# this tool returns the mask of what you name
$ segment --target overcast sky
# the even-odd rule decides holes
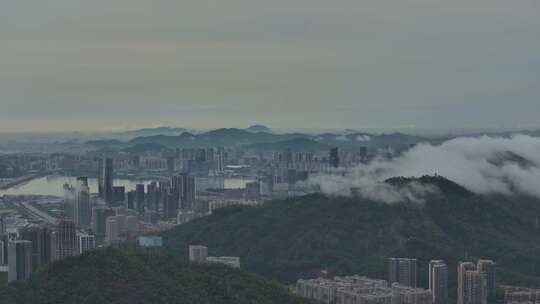
[[[193,127],[242,127],[254,123],[266,124],[276,128],[400,128],[406,130],[433,128],[459,129],[470,128],[540,128],[540,0],[155,0],[0,0],[0,131],[53,130],[88,130],[166,125]]]

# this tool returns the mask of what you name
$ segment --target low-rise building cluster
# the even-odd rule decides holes
[[[195,263],[213,263],[222,264],[234,268],[241,268],[240,257],[230,257],[224,256],[218,257],[208,256],[208,247],[199,245],[189,245],[189,258],[190,262]]]

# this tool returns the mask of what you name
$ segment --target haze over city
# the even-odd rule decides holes
[[[520,304],[540,304],[540,0],[66,0],[17,0],[2,3],[0,10],[0,304]]]
[[[86,131],[135,128],[163,125],[197,128],[244,127],[254,123],[263,123],[278,129],[332,129],[345,128],[425,130],[430,129],[523,129],[540,127],[537,117],[540,89],[538,85],[540,9],[536,0],[460,0],[448,1],[404,0],[324,1],[320,0],[266,1],[231,0],[145,1],[140,0],[84,1],[53,0],[48,2],[30,1],[7,1],[0,12],[0,89],[1,93],[0,132],[38,131]]]

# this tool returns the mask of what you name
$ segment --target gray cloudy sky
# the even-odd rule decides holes
[[[540,0],[175,0],[0,0],[0,131],[33,130],[87,130],[147,126],[167,124],[194,127],[244,126],[257,122],[280,128],[402,128],[406,129],[459,128],[539,127],[540,101]]]

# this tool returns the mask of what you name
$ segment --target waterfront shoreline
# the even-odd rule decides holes
[[[0,191],[2,191],[9,190],[9,189],[26,183],[39,178],[45,177],[49,175],[48,171],[47,173],[41,173],[32,175],[16,181],[14,181],[5,185],[1,185],[0,187]]]

